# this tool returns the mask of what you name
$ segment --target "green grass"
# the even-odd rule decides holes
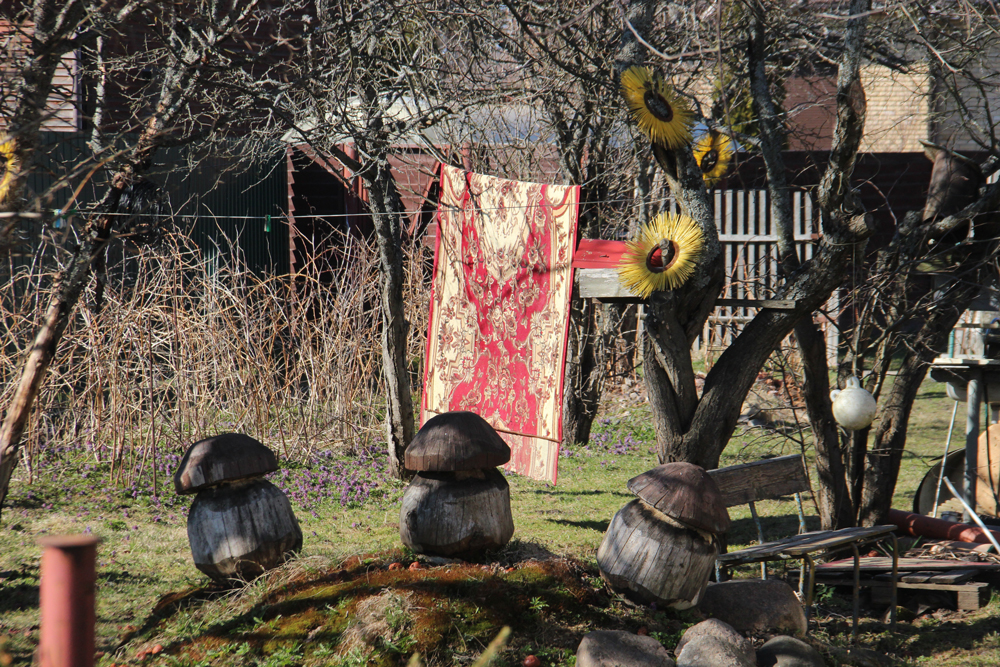
[[[413,556],[399,547],[398,509],[403,486],[373,475],[370,489],[346,499],[323,491],[326,478],[308,486],[308,475],[349,463],[344,457],[330,457],[312,466],[288,465],[301,493],[293,501],[305,538],[301,558],[237,592],[216,590],[191,564],[184,523],[190,500],[162,487],[174,459],[164,459],[156,497],[148,484],[125,488],[108,485],[108,466],[79,451],[54,452],[29,485],[21,468],[0,526],[0,665],[8,654],[16,665],[28,665],[38,640],[38,538],[43,535],[89,531],[102,538],[98,556],[98,650],[105,654],[99,664],[209,665],[404,664],[411,651],[420,650],[435,664],[452,664],[478,655],[503,624],[515,630],[499,664],[515,665],[529,652],[542,657],[545,665],[570,665],[580,635],[597,627],[634,630],[643,625],[664,642],[674,642],[695,616],[635,607],[607,593],[597,574],[593,555],[613,514],[632,498],[625,481],[656,464],[647,407],[631,407],[627,416],[601,419],[589,448],[574,447],[561,460],[558,486],[510,475],[515,541],[489,562],[412,572],[386,569],[391,562],[411,563]],[[891,635],[873,618],[862,625],[866,646],[895,657],[899,664],[949,666],[1000,664],[996,617],[1000,610],[997,594],[981,612],[920,618]],[[952,403],[929,381],[917,400],[894,506],[909,510],[916,486],[942,449]],[[387,592],[401,596],[386,607],[412,609],[406,614],[372,611],[370,616],[387,624],[372,656],[359,647],[344,654],[338,645],[356,626],[362,604]],[[795,442],[759,430],[736,433],[720,465],[801,451]],[[760,503],[766,536],[793,534],[798,526],[793,500]],[[837,648],[849,645],[849,625],[834,613],[822,618],[810,638],[835,658]],[[757,536],[747,507],[731,508],[730,547],[747,544]],[[140,660],[137,654],[158,644],[163,652]],[[818,524],[810,498],[805,501],[811,528]],[[835,600],[823,601],[824,610],[843,610]]]

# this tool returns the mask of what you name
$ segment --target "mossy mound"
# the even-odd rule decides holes
[[[569,664],[583,635],[596,628],[636,630],[643,625],[665,643],[676,640],[685,626],[695,621],[671,612],[632,606],[607,592],[594,567],[568,558],[546,557],[485,564],[455,563],[439,566],[423,565],[399,550],[320,567],[313,563],[294,563],[239,592],[224,594],[217,589],[201,589],[165,596],[143,629],[135,632],[117,654],[117,661],[141,655],[146,664],[197,665],[405,665],[412,654],[419,651],[426,665],[466,664],[479,654],[504,626],[512,627],[511,641],[494,665],[518,665],[527,654],[539,655],[546,665]],[[148,648],[159,645],[162,649],[154,654]]]

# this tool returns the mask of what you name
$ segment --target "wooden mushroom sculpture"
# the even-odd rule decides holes
[[[174,476],[175,489],[180,494],[197,493],[188,515],[187,528],[193,559],[197,568],[214,579],[251,579],[284,562],[288,555],[302,549],[302,533],[287,496],[262,476],[278,469],[277,459],[272,451],[253,438],[242,434],[228,433],[196,442],[185,453]]]
[[[652,603],[685,609],[697,604],[707,585],[718,551],[717,535],[727,531],[730,520],[718,487],[704,469],[690,463],[677,462],[661,465],[628,481],[628,489],[639,496],[616,513],[596,554],[601,576],[614,588],[644,603]]]
[[[510,449],[495,430],[480,416],[472,412],[450,412],[435,416],[426,422],[406,449],[404,461],[406,469],[417,471],[403,496],[400,520],[400,535],[403,543],[416,552],[448,557],[469,557],[483,551],[500,548],[509,541],[514,531],[508,483],[497,467],[510,461]]]

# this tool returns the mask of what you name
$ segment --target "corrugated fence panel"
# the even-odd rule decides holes
[[[206,255],[222,262],[238,257],[256,274],[286,274],[289,270],[288,237],[285,215],[287,204],[287,190],[284,152],[276,148],[265,157],[252,161],[239,161],[229,157],[192,155],[183,148],[161,152],[155,171],[162,176],[178,226],[195,241]]]

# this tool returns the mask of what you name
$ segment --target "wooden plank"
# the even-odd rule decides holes
[[[575,297],[586,299],[598,299],[602,301],[614,300],[618,302],[639,303],[643,301],[640,296],[621,285],[617,268],[577,268],[575,272]],[[775,299],[767,300],[745,299],[717,299],[716,306],[737,306],[791,310],[796,308],[796,301]]]
[[[767,459],[708,471],[720,489],[727,507],[762,500],[775,498],[809,490],[809,483],[802,462],[802,455],[789,455],[771,459]]]
[[[954,585],[938,584],[905,583],[899,582],[896,589],[943,591],[956,593],[956,609],[964,611],[972,611],[980,609],[989,603],[991,592],[989,584],[985,582],[975,582]],[[880,606],[890,605],[891,585],[882,583],[871,586],[871,600],[873,605]]]
[[[956,608],[965,611],[973,611],[988,605],[991,595],[991,586],[985,582],[974,582],[955,584],[911,583],[902,581],[897,583],[897,590],[922,590],[952,592],[956,594]],[[871,604],[879,607],[891,605],[891,586],[889,582],[862,578],[859,586],[871,589]],[[834,578],[822,577],[817,577],[816,582],[823,585],[853,587],[853,578],[849,577]]]
[[[580,239],[573,257],[572,265],[574,269],[593,268],[617,268],[621,261],[622,256],[626,248],[626,242],[620,241],[597,239]]]
[[[794,310],[797,306],[797,301],[788,299],[750,299],[728,298],[718,298],[715,303],[716,306],[750,307],[757,308],[768,308],[782,310]]]
[[[940,574],[936,574],[926,583],[943,584],[956,584],[965,582],[975,577],[979,573],[973,569],[961,569]]]
[[[576,297],[586,299],[591,298],[603,300],[608,299],[630,299],[637,303],[643,302],[639,296],[621,285],[617,268],[584,268],[575,270],[575,277]]]
[[[799,557],[809,553],[828,550],[855,543],[873,540],[892,533],[898,528],[894,525],[881,525],[881,526],[850,528],[813,534],[814,538],[799,545],[795,545],[784,549],[783,553],[793,557]],[[890,562],[889,568],[891,568],[891,559],[884,559]]]
[[[948,571],[955,570],[958,563],[954,560],[945,560],[914,558],[899,558],[898,570],[920,571],[927,570]],[[860,570],[865,571],[888,571],[892,568],[891,558],[885,557],[861,557],[860,562]],[[840,560],[817,564],[817,572],[828,572],[849,571],[853,570],[853,558],[846,558]],[[961,569],[973,569],[979,572],[1000,570],[1000,564],[986,563],[960,562]]]

